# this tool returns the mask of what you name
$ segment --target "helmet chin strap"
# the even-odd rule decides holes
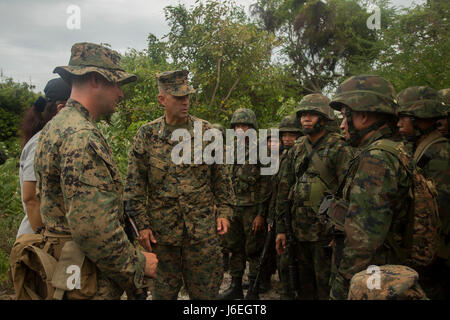
[[[359,144],[362,138],[367,134],[372,131],[378,130],[381,127],[386,124],[386,120],[381,120],[374,123],[368,127],[361,130],[356,130],[353,123],[352,117],[352,113],[350,109],[346,108],[345,114],[347,121],[348,129],[350,137],[349,141],[348,141],[351,146],[356,148]]]

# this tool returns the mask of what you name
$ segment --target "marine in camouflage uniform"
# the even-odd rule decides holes
[[[449,127],[450,109],[450,88],[439,90],[438,93],[441,99],[444,103],[443,108],[446,115],[446,116],[441,119],[437,120],[438,125],[438,129],[442,134],[444,136],[448,139],[450,139]]]
[[[260,255],[263,248],[267,228],[264,224],[259,231],[253,230],[255,222],[265,222],[267,208],[263,203],[268,199],[263,199],[263,180],[260,173],[261,169],[259,163],[250,165],[249,160],[250,149],[257,146],[250,146],[252,142],[246,138],[245,159],[245,164],[237,164],[237,160],[232,167],[232,179],[233,187],[236,198],[236,204],[230,230],[227,236],[227,244],[231,252],[230,265],[230,273],[232,280],[229,288],[220,295],[219,299],[226,300],[243,298],[242,283],[242,279],[246,266],[246,261],[249,260],[249,288],[252,288],[257,274],[257,269]],[[244,108],[236,110],[233,114],[231,121],[231,128],[235,130],[237,125],[245,125],[257,131],[258,127],[256,116],[252,110]],[[245,298],[257,299],[257,292],[248,292]]]
[[[447,265],[450,255],[450,168],[449,164],[450,154],[450,143],[437,129],[436,121],[440,118],[447,117],[447,113],[444,108],[444,103],[440,98],[437,91],[431,88],[423,86],[416,86],[402,90],[397,97],[398,102],[399,130],[412,149],[413,157],[418,167],[420,167],[425,178],[432,180],[436,186],[439,215],[441,222],[440,248],[436,262],[420,271],[422,286],[430,299],[444,299],[449,297],[450,277],[450,265]]]
[[[351,280],[348,298],[348,300],[428,300],[418,281],[419,277],[418,273],[413,269],[409,267],[401,265],[383,265],[374,270],[378,274],[369,273],[365,270],[355,274]],[[368,283],[372,284],[374,286],[369,288]],[[375,277],[380,280],[375,280]]]
[[[396,246],[401,248],[408,219],[408,192],[412,183],[405,168],[396,156],[382,149],[371,149],[379,144],[388,143],[400,151],[403,157],[407,156],[403,144],[392,140],[396,105],[394,88],[388,81],[378,76],[370,75],[353,76],[341,83],[329,106],[342,112],[344,118],[340,128],[346,131],[346,137],[351,145],[358,148],[355,158],[351,161],[349,171],[343,183],[339,188],[336,196],[342,196],[342,200],[336,203],[338,207],[343,208],[344,216],[335,216],[335,229],[345,233],[345,239],[335,237],[335,245],[333,253],[334,275],[332,273],[330,297],[334,299],[346,299],[348,294],[350,279],[357,273],[366,269],[371,265],[400,264],[404,263],[392,248],[389,239],[395,242]]]
[[[279,169],[283,165],[287,158],[288,152],[293,145],[292,145],[286,141],[286,137],[290,134],[295,135],[296,139],[303,135],[302,133],[301,126],[295,114],[286,116],[282,119],[278,127],[280,138],[282,142],[280,149],[279,162]],[[277,227],[276,223],[277,217],[276,203],[280,178],[280,169],[276,174],[272,176],[270,188],[270,198],[267,222],[274,225],[275,231],[275,235]],[[276,262],[281,285],[281,289],[280,298],[283,300],[289,299],[288,292],[288,284],[287,267],[288,261],[286,261],[286,254],[277,255],[275,251],[276,257]]]
[[[151,247],[157,254],[159,262],[154,286],[153,299],[175,300],[184,282],[191,299],[215,299],[218,293],[223,273],[221,261],[221,250],[215,221],[231,220],[234,197],[229,172],[224,164],[207,164],[203,161],[198,165],[190,158],[191,163],[176,164],[171,157],[175,147],[182,143],[190,143],[191,153],[194,158],[200,155],[194,149],[194,123],[201,124],[201,130],[197,134],[213,128],[210,123],[186,113],[181,122],[175,123],[168,118],[174,108],[187,108],[189,104],[189,95],[195,91],[187,82],[188,71],[166,71],[157,75],[160,92],[158,98],[165,108],[165,115],[141,127],[135,136],[129,155],[128,169],[126,181],[125,198],[131,200],[133,208],[137,213],[137,223],[143,237],[151,231],[156,241]],[[185,142],[173,141],[171,137],[176,129],[186,129],[191,138]],[[207,142],[203,142],[201,153],[205,148]]]
[[[43,129],[37,146],[35,160],[35,169],[37,180],[37,194],[40,201],[40,210],[46,230],[44,235],[50,240],[62,241],[68,237],[76,243],[89,261],[93,263],[97,272],[97,290],[90,295],[81,297],[87,299],[119,299],[124,291],[133,292],[144,285],[145,256],[130,243],[123,228],[123,216],[122,181],[118,168],[113,159],[110,147],[98,128],[88,109],[79,102],[70,97],[65,106]],[[136,76],[127,73],[121,68],[119,54],[107,48],[91,43],[78,43],[73,45],[69,66],[58,67],[53,70],[69,83],[77,77],[93,73],[100,75],[108,82],[120,85],[136,80]],[[53,250],[49,251],[58,259],[60,252]]]
[[[329,99],[320,94],[311,94],[304,97],[297,108],[297,118],[302,119],[303,132],[307,135],[300,138],[289,152],[286,160],[281,169],[277,205],[278,212],[277,227],[277,242],[285,236],[286,228],[291,227],[295,236],[295,252],[298,270],[300,299],[329,299],[329,282],[331,263],[331,249],[329,245],[332,239],[319,219],[318,212],[320,202],[326,193],[332,193],[343,179],[350,160],[352,156],[352,151],[341,136],[335,133],[330,133],[326,128],[326,123],[334,119],[333,112],[329,106]],[[317,116],[317,122],[311,127],[304,127],[303,119],[310,115]],[[286,226],[284,222],[287,214],[291,215],[291,226]]]

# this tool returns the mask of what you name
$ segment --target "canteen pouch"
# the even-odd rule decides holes
[[[65,292],[68,299],[89,299],[95,295],[97,288],[97,275],[95,265],[89,260],[74,241],[67,241],[62,248],[60,257],[55,269],[52,279],[52,284],[55,288],[55,292],[52,298],[59,300],[63,299]]]

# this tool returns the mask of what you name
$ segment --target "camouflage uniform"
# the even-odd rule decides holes
[[[85,107],[73,99],[69,99],[64,107],[42,130],[36,150],[35,169],[37,180],[37,194],[40,201],[40,209],[47,232],[52,233],[54,237],[69,235],[89,260],[95,264],[97,271],[97,290],[94,295],[86,298],[101,299],[119,299],[124,290],[134,290],[143,286],[145,258],[129,241],[122,226],[123,222],[122,181],[118,168],[113,159],[110,147]],[[85,43],[77,43],[72,48],[72,55],[68,67],[57,67],[54,72],[59,73],[69,84],[74,75],[80,75],[91,72],[99,73],[111,82],[124,83],[136,77],[124,72],[119,63],[120,57],[116,52],[95,44]],[[58,253],[52,253],[58,258]]]
[[[384,265],[379,267],[379,284],[378,288],[375,286],[378,284],[373,278],[377,276],[376,274],[369,273],[365,270],[355,274],[351,280],[348,298],[348,300],[428,300],[426,296],[418,282],[419,275],[415,270],[406,266],[398,265]],[[374,287],[369,288],[368,283],[371,283]]]
[[[301,299],[328,299],[329,293],[329,281],[331,262],[330,235],[326,233],[325,226],[319,221],[318,212],[320,201],[326,192],[331,193],[343,179],[345,171],[352,156],[352,150],[338,134],[329,132],[319,124],[316,132],[326,132],[323,136],[312,144],[307,136],[301,137],[289,152],[287,160],[281,169],[277,203],[279,214],[277,223],[279,227],[277,233],[285,233],[285,226],[283,222],[286,214],[292,214],[292,229],[294,233],[296,242],[295,248],[300,284]],[[329,99],[320,94],[312,94],[304,97],[297,109],[297,117],[300,118],[302,112],[317,112],[320,116],[318,124],[321,119],[330,120],[334,118],[333,113],[328,105]],[[321,171],[311,157],[307,149],[307,143],[329,172]],[[285,205],[289,200],[293,200],[289,207]],[[330,178],[324,177],[323,174],[328,174]]]
[[[270,187],[270,199],[267,219],[269,223],[276,222],[278,214],[276,208],[276,203],[278,192],[278,188],[280,181],[280,169],[276,172],[278,173],[272,176]],[[288,281],[287,268],[288,262],[285,254],[278,256],[275,251],[277,267],[281,285],[280,299],[284,300],[289,299],[288,292]],[[287,132],[294,133],[300,136],[302,135],[301,126],[295,114],[293,115],[286,116],[280,121],[279,128],[280,140],[282,139],[283,133]],[[279,156],[279,168],[281,168],[286,160],[290,147],[282,145],[281,149],[281,153]],[[275,233],[277,229],[277,224],[274,223]]]
[[[236,205],[234,209],[234,214],[231,223],[230,231],[227,235],[227,242],[228,248],[231,252],[230,265],[230,274],[233,278],[230,290],[238,282],[237,286],[240,288],[242,279],[246,266],[246,261],[249,260],[249,273],[248,278],[251,283],[256,277],[259,257],[263,248],[267,228],[265,227],[263,232],[259,232],[255,234],[252,230],[252,225],[255,218],[259,213],[265,218],[267,208],[263,204],[268,199],[263,199],[264,191],[260,171],[261,169],[259,164],[249,164],[249,151],[251,146],[246,142],[245,159],[245,164],[233,164],[232,169],[232,182],[234,191],[236,198]],[[231,127],[234,128],[235,124],[248,124],[256,130],[258,128],[256,116],[252,110],[243,108],[235,111],[231,120]],[[233,294],[231,297],[227,294],[228,290],[220,295],[220,299],[234,299]],[[239,298],[242,294],[242,290],[237,288]]]
[[[411,181],[406,170],[397,157],[386,151],[378,149],[367,150],[385,140],[395,143],[395,147],[406,157],[406,152],[401,142],[396,143],[392,141],[392,131],[386,123],[392,124],[395,113],[395,90],[389,82],[378,76],[363,75],[352,77],[346,80],[338,87],[336,95],[331,101],[330,106],[338,111],[345,106],[350,136],[349,142],[359,148],[355,157],[351,162],[349,171],[343,184],[342,197],[348,206],[345,215],[345,220],[341,221],[345,235],[345,239],[342,244],[341,238],[335,239],[333,268],[337,272],[332,275],[330,296],[334,299],[347,299],[350,280],[354,274],[365,269],[371,265],[398,264],[403,263],[389,244],[389,239],[393,239],[398,247],[402,246],[403,237],[408,219],[408,192],[411,185]],[[357,130],[352,126],[352,111],[364,111],[384,114],[385,118],[362,130]],[[372,135],[362,142],[360,138],[372,131]]]
[[[229,174],[225,165],[214,164],[208,165],[203,162],[195,165],[191,158],[191,164],[175,164],[171,158],[172,151],[180,142],[171,140],[172,133],[179,128],[186,128],[191,136],[191,153],[194,157],[194,122],[201,122],[202,132],[213,127],[208,122],[190,115],[187,123],[181,126],[173,126],[166,123],[165,115],[139,128],[135,137],[129,155],[128,169],[126,181],[125,198],[132,200],[134,209],[138,215],[136,220],[140,229],[151,229],[158,243],[152,246],[158,258],[157,276],[154,282],[153,299],[176,299],[183,282],[191,299],[215,299],[218,293],[223,271],[221,263],[221,252],[216,227],[216,218],[226,218],[231,220],[234,197]],[[187,85],[187,71],[175,71],[158,74],[159,87],[173,96],[184,96],[193,92],[193,88]],[[214,213],[214,205],[217,205],[217,214]],[[208,145],[203,141],[202,150]]]
[[[429,266],[423,270],[419,270],[422,286],[430,299],[443,298],[444,291],[447,290],[447,298],[450,284],[450,264],[446,265],[450,257],[450,170],[449,162],[450,156],[450,144],[448,140],[441,135],[434,124],[428,130],[420,130],[416,123],[416,119],[434,119],[445,117],[444,103],[440,101],[437,91],[431,88],[430,87],[412,87],[405,89],[398,94],[397,98],[399,105],[398,112],[399,116],[407,116],[411,117],[414,127],[415,134],[411,142],[414,154],[414,159],[418,165],[422,170],[424,177],[433,181],[436,187],[438,194],[437,200],[439,209],[439,216],[442,224],[441,237],[441,246],[438,255],[439,256],[433,265]]]

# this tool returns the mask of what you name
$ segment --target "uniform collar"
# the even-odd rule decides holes
[[[66,104],[65,108],[71,107],[78,111],[85,119],[95,124],[93,117],[91,116],[89,112],[82,104],[75,100],[71,98],[69,98]]]
[[[374,142],[383,138],[390,138],[392,135],[392,131],[387,125],[386,127],[380,128],[374,132],[374,134],[364,141],[359,147],[360,148],[362,148],[370,145]]]

